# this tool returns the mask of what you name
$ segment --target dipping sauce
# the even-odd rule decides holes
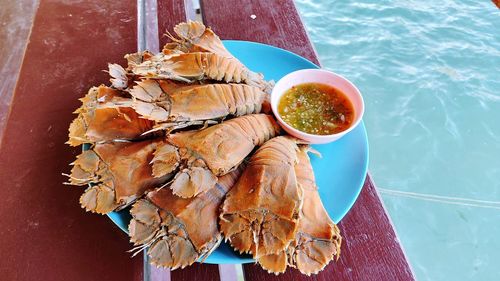
[[[278,104],[278,111],[283,121],[296,129],[306,133],[318,135],[328,135],[338,133],[349,128],[354,119],[354,111],[352,103],[343,92],[329,85],[317,83],[304,83],[293,87],[285,92]]]

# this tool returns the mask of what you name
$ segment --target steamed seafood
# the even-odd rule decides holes
[[[76,146],[85,143],[89,143],[104,142],[116,140],[127,140],[140,138],[143,133],[153,128],[154,122],[141,118],[131,107],[101,107],[101,105],[111,100],[124,97],[123,93],[117,90],[102,85],[100,86],[91,88],[86,96],[81,99],[83,105],[74,112],[79,114],[73,121],[69,128],[69,139],[67,143],[72,146]]]
[[[155,121],[156,125],[154,130],[170,130],[182,128],[194,125],[200,125],[207,121],[211,121],[220,120],[230,115],[235,116],[240,116],[255,113],[260,113],[264,106],[264,111],[269,111],[268,96],[257,88],[243,84],[212,84],[188,86],[172,89],[166,89],[161,81],[153,80],[146,80],[138,82],[133,88],[129,90],[131,98],[123,98],[117,97],[106,102],[101,106],[112,108],[133,108],[142,118]]]
[[[175,50],[179,50],[185,53],[194,52],[207,52],[216,54],[228,58],[236,59],[224,46],[218,36],[212,31],[210,27],[206,27],[203,23],[194,21],[189,21],[178,24],[174,27],[174,31],[179,38],[175,38],[172,34],[168,34],[170,38],[173,42],[166,44],[163,49],[163,54],[168,54]]]
[[[329,262],[335,258],[339,258],[342,239],[338,228],[330,218],[323,205],[319,196],[310,160],[307,154],[307,147],[301,147],[298,153],[298,165],[294,166],[298,184],[304,195],[303,203],[299,217],[297,232],[295,238],[289,246],[284,250],[278,253],[260,257],[257,261],[264,269],[276,274],[284,272],[288,266],[295,267],[302,273],[306,275],[316,274],[324,268]]]
[[[235,186],[228,193],[221,209],[220,220],[221,231],[234,249],[241,253],[250,253],[256,259],[266,255],[275,254],[285,250],[295,237],[303,198],[302,191],[298,186],[297,178],[295,170],[298,161],[297,156],[298,148],[294,139],[282,136],[271,139],[259,148],[251,158],[245,170]]]
[[[122,210],[128,206],[132,217],[129,224],[130,241],[134,244],[133,256],[146,248],[152,264],[173,269],[186,267],[197,261],[203,262],[219,245],[224,237],[237,252],[250,254],[267,271],[278,274],[293,266],[305,275],[316,274],[340,253],[341,237],[338,229],[329,217],[321,202],[307,152],[309,148],[290,136],[279,136],[282,132],[270,112],[268,95],[273,83],[265,81],[262,75],[250,70],[230,53],[216,34],[202,23],[189,21],[175,26],[173,34],[167,34],[173,42],[167,44],[159,55],[144,51],[126,55],[127,67],[109,63],[110,86],[93,87],[81,100],[83,105],[75,111],[78,117],[70,124],[68,145],[88,144],[74,162],[67,184],[87,186],[80,199],[81,207],[88,211],[101,214]]]
[[[170,174],[166,174],[160,177],[153,177],[150,162],[153,157],[153,153],[156,148],[164,142],[160,139],[129,143],[123,142],[117,142],[102,144],[96,144],[92,149],[82,152],[72,164],[73,167],[69,176],[69,184],[84,186],[89,186],[80,198],[80,203],[82,207],[88,211],[103,214],[116,210],[122,209],[132,203],[146,192],[160,186],[173,176]]]
[[[145,78],[156,79],[170,79],[189,83],[201,80],[214,80],[229,83],[243,83],[257,87],[263,90],[268,89],[268,83],[263,79],[262,75],[251,71],[235,59],[226,57],[211,53],[203,52],[195,52],[191,53],[187,53],[168,55],[160,54],[156,55],[151,59],[130,67],[132,74]]]
[[[129,225],[130,240],[137,246],[135,250],[139,251],[143,248],[149,247],[148,254],[152,263],[158,266],[173,268],[183,268],[198,260],[203,260],[220,244],[222,237],[218,229],[217,221],[219,205],[227,192],[234,184],[241,173],[241,168],[218,178],[218,183],[207,191],[195,197],[185,199],[174,195],[170,188],[161,188],[148,193],[146,197],[137,201],[133,206],[131,210],[132,219]]]
[[[241,163],[250,153],[253,149],[279,133],[279,128],[272,116],[263,114],[256,114],[239,117],[198,131],[185,131],[169,135],[166,143],[158,147],[154,153],[152,161],[153,175],[157,177],[162,177],[174,171],[179,170],[175,176],[170,187],[175,195],[186,198],[195,196],[213,187],[217,181],[217,177],[225,174],[231,171]]]
[[[243,83],[257,87],[266,92],[270,92],[273,84],[264,80],[262,75],[251,71],[227,50],[220,39],[211,29],[206,27],[201,22],[188,22],[179,24],[173,29],[179,38],[169,35],[173,42],[166,44],[162,52],[154,55],[147,51],[127,55],[128,66],[126,70],[118,65],[110,65],[110,74],[113,78],[111,80],[112,84],[120,89],[124,89],[131,81],[148,78],[153,79],[168,79],[181,82],[192,83],[198,81],[211,80],[222,81],[228,83]]]

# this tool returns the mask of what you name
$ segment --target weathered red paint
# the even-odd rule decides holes
[[[70,149],[66,144],[68,126],[73,116],[72,111],[79,106],[78,98],[83,96],[90,86],[107,82],[107,74],[103,72],[109,62],[124,62],[123,55],[136,50],[136,1],[54,1],[42,0],[39,5],[13,98],[10,105],[11,113],[7,121],[0,150],[0,222],[0,252],[3,258],[0,267],[0,280],[142,280],[142,258],[131,260],[127,251],[130,247],[127,237],[105,217],[86,213],[79,207],[78,198],[82,192],[81,188],[66,186],[61,183],[67,179],[60,174],[71,169],[68,165],[79,152],[79,148]]]

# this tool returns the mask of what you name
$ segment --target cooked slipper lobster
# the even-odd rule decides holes
[[[299,150],[295,139],[283,136],[270,139],[256,151],[251,158],[245,170],[235,186],[228,193],[221,209],[220,220],[221,231],[234,249],[241,253],[250,253],[255,260],[267,255],[275,254],[285,250],[294,239],[296,234],[303,197],[302,191],[298,185],[295,167],[298,163],[297,154]]]
[[[203,23],[194,21],[188,21],[177,25],[174,27],[174,31],[179,38],[176,38],[168,32],[168,36],[173,42],[166,44],[163,49],[163,54],[170,54],[175,50],[186,53],[195,52],[207,52],[216,54],[228,58],[236,59],[224,46],[219,38],[210,28],[205,26]]]
[[[181,82],[192,83],[197,81],[214,80],[229,83],[244,83],[258,88],[269,94],[273,84],[264,80],[263,75],[251,71],[227,50],[218,36],[209,28],[205,27],[201,22],[192,22],[181,23],[173,28],[179,39],[170,34],[167,34],[173,42],[165,45],[161,53],[154,55],[147,51],[127,55],[128,66],[127,70],[116,64],[110,65],[109,73],[112,77],[111,84],[119,89],[124,89],[130,85],[131,81],[147,78],[156,79],[168,79]]]
[[[186,198],[192,197],[213,187],[217,181],[217,177],[228,173],[240,164],[252,151],[255,147],[262,144],[279,133],[280,129],[272,116],[264,114],[253,114],[232,119],[217,125],[212,126],[202,130],[181,132],[169,135],[166,143],[158,147],[154,153],[152,161],[153,175],[160,178],[178,169],[170,187],[175,195]]]
[[[307,151],[308,147],[303,145],[298,152],[298,163],[295,167],[298,185],[302,189],[303,197],[303,204],[300,212],[297,230],[295,238],[286,249],[278,253],[259,257],[257,261],[261,266],[269,272],[277,274],[285,272],[287,266],[295,267],[302,273],[306,275],[316,274],[324,268],[331,260],[339,258],[342,239],[338,228],[333,222],[324,208],[319,195],[315,181],[314,174]]]
[[[203,261],[220,243],[222,239],[217,223],[219,206],[228,190],[232,187],[243,170],[239,168],[223,176],[219,177],[216,185],[198,196],[189,198],[182,198],[173,194],[170,188],[160,188],[148,193],[146,197],[137,201],[133,206],[131,210],[132,219],[129,225],[130,240],[137,246],[132,251],[140,251],[144,248],[149,247],[147,252],[152,263],[158,266],[174,269],[190,265],[197,260]]]
[[[164,142],[160,139],[154,140],[146,140],[138,142],[117,142],[102,144],[96,144],[92,149],[82,152],[72,164],[73,166],[68,184],[84,186],[90,185],[83,194],[80,199],[81,206],[88,211],[103,214],[122,209],[132,203],[146,192],[160,186],[168,181],[174,175],[170,174],[166,174],[160,177],[153,177],[150,162],[153,157],[153,153],[156,148]]]
[[[132,98],[117,97],[108,101],[100,106],[112,108],[133,108],[141,117],[156,122],[153,131],[160,130],[165,130],[169,131],[194,125],[200,125],[208,121],[215,122],[229,116],[240,116],[264,111],[269,113],[268,95],[257,88],[243,84],[211,84],[187,86],[168,90],[161,81],[148,79],[138,82],[129,92]]]
[[[222,56],[213,53],[201,52],[192,52],[194,53],[171,54],[167,55],[161,54],[156,55],[151,59],[130,67],[132,74],[145,78],[156,79],[170,79],[189,83],[202,80],[214,80],[229,83],[244,83],[265,90],[269,89],[269,84],[263,79],[262,75],[251,71],[235,59]]]
[[[118,98],[124,98],[124,93],[114,89],[101,85],[101,86],[91,88],[86,96],[80,99],[83,105],[74,112],[79,114],[73,121],[69,128],[69,139],[67,143],[72,146],[76,146],[86,143],[108,142],[115,140],[124,140],[139,139],[143,133],[153,129],[154,122],[140,117],[131,107],[101,107],[101,105]]]

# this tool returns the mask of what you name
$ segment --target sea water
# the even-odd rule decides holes
[[[356,84],[365,98],[366,108],[364,119],[368,132],[370,147],[370,171],[378,187],[416,276],[420,280],[500,280],[500,190],[500,11],[488,0],[435,1],[431,0],[359,0],[353,1],[297,0],[296,4],[324,67],[345,76]]]

